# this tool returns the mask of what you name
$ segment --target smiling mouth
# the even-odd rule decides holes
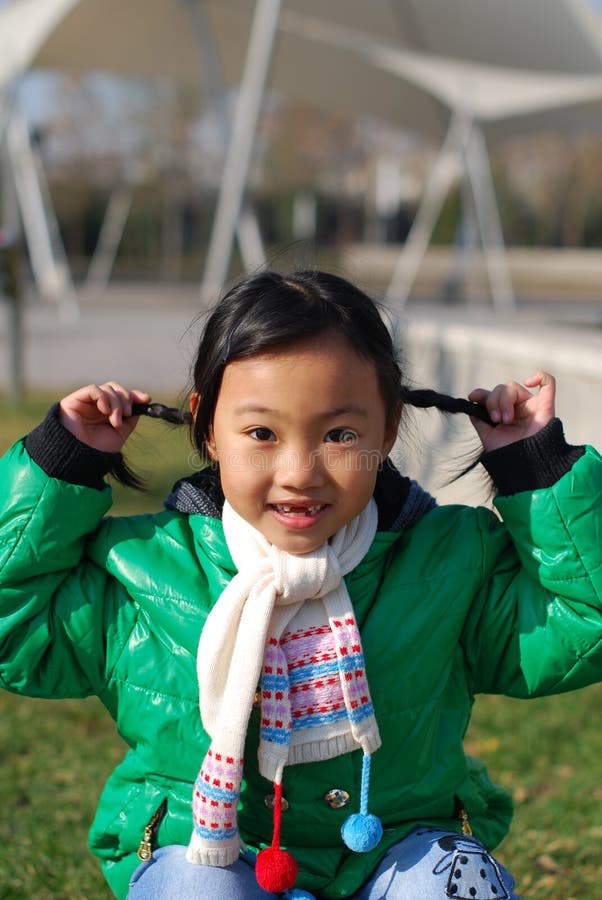
[[[303,517],[314,516],[327,507],[326,504],[299,505],[285,504],[270,504],[271,508],[282,515]]]

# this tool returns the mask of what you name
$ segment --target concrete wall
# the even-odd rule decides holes
[[[542,300],[561,304],[576,299],[600,303],[602,296],[602,251],[598,249],[570,248],[542,248],[508,247],[507,260],[515,292],[520,298]],[[377,292],[384,290],[388,285],[402,249],[402,245],[361,243],[347,245],[341,250],[339,263],[349,277]],[[455,252],[452,247],[430,245],[420,266],[412,292],[413,297],[433,298],[441,293],[454,270]],[[463,288],[463,295],[488,296],[488,283],[483,257],[478,251],[472,255],[467,274],[467,283]]]

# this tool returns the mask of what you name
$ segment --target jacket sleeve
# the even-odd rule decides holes
[[[520,489],[512,491],[512,466],[503,466],[505,494],[497,496],[495,503],[504,525],[481,512],[482,567],[480,585],[466,621],[462,640],[474,692],[502,693],[522,698],[571,690],[602,679],[602,460],[596,449],[563,446],[564,462],[559,462],[558,452],[543,440],[540,464],[520,458],[530,455],[523,445],[513,458]],[[554,425],[552,439],[558,441],[558,425]],[[531,465],[538,474],[525,475]],[[528,481],[536,481],[536,486],[528,488]]]
[[[74,697],[103,692],[107,635],[110,624],[105,612],[109,594],[114,588],[104,570],[85,557],[87,537],[95,531],[111,503],[111,488],[78,484],[48,474],[30,455],[23,440],[11,448],[0,461],[0,686],[12,691],[39,697]]]

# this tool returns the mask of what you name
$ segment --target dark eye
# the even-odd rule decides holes
[[[353,445],[357,442],[358,438],[357,434],[353,431],[347,428],[336,428],[330,430],[325,437],[325,442],[341,443],[348,446]]]
[[[261,442],[271,441],[275,441],[276,437],[274,433],[269,428],[263,427],[257,427],[251,430],[247,433],[254,439]]]

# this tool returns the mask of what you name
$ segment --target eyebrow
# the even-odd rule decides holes
[[[274,409],[259,404],[247,403],[234,408],[233,413],[235,415],[257,414],[262,415],[275,415],[285,419],[290,417],[287,412]],[[357,415],[366,418],[368,415],[368,410],[363,406],[351,403],[344,406],[335,407],[319,414],[318,418],[325,419],[336,418],[343,415]]]

